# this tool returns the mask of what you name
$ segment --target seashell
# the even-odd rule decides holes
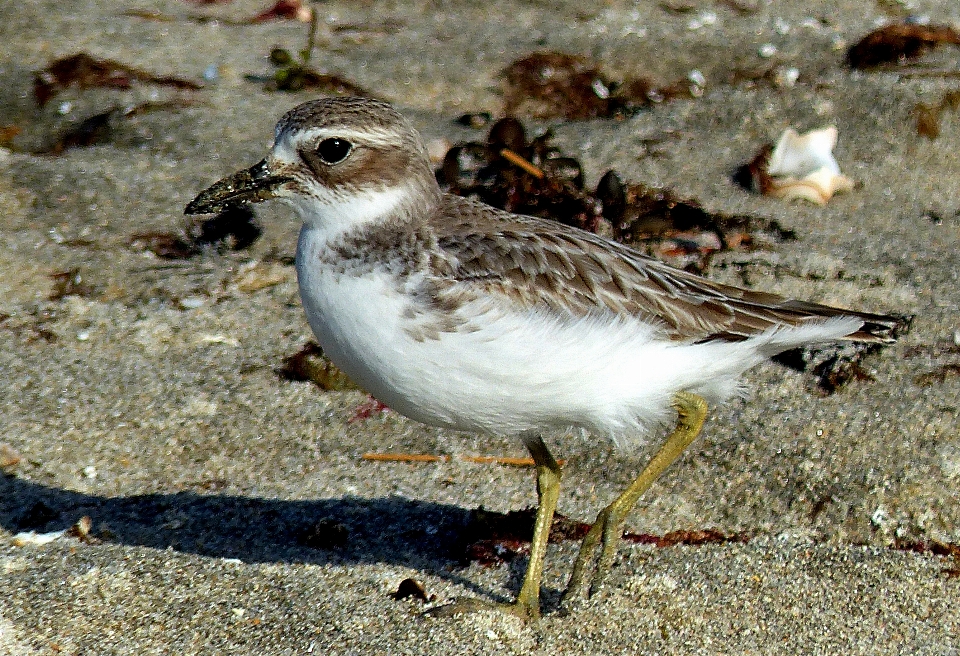
[[[763,193],[790,201],[795,200],[804,200],[824,206],[836,192],[853,190],[854,181],[842,174],[832,152],[839,134],[835,125],[800,135],[790,127],[784,131],[770,155],[766,169],[769,178],[763,186]]]

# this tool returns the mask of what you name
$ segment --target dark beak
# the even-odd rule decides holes
[[[280,186],[292,179],[286,176],[272,175],[265,159],[248,169],[243,170],[221,180],[202,192],[186,206],[184,213],[188,215],[220,213],[229,207],[247,203],[256,203],[275,197]]]

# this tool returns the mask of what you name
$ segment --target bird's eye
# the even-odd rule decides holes
[[[342,161],[348,156],[352,149],[352,144],[347,140],[340,138],[327,138],[320,142],[316,150],[317,156],[325,163],[330,165],[338,163]]]

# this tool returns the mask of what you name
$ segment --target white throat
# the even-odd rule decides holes
[[[347,232],[353,231],[364,226],[385,222],[411,205],[410,198],[415,192],[408,185],[387,187],[375,190],[361,191],[333,198],[329,197],[321,198],[300,195],[288,196],[283,199],[295,209],[307,229],[322,234],[325,241],[330,241]]]

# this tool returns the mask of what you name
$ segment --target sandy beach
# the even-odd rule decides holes
[[[146,247],[144,235],[186,235],[184,207],[202,188],[266,155],[278,117],[317,91],[268,91],[271,48],[302,49],[308,25],[291,19],[237,24],[267,8],[251,0],[209,5],[178,0],[0,3],[0,234],[0,654],[598,654],[960,654],[960,546],[960,114],[951,108],[960,48],[940,44],[909,67],[857,72],[844,64],[846,48],[883,23],[912,19],[960,27],[960,9],[952,2],[597,2],[323,2],[311,65],[393,102],[437,148],[487,135],[454,120],[467,112],[503,113],[502,70],[521,56],[551,50],[588,57],[612,80],[703,81],[696,94],[653,105],[624,119],[523,120],[531,133],[552,127],[554,145],[582,163],[588,188],[612,168],[627,182],[670,189],[711,212],[776,222],[797,237],[715,254],[705,273],[711,279],[828,304],[915,316],[909,334],[863,360],[865,376],[825,395],[811,375],[769,363],[746,374],[747,398],[713,409],[702,435],[630,513],[627,530],[643,536],[712,529],[738,540],[668,546],[625,542],[602,592],[568,611],[557,606],[578,546],[570,541],[549,546],[544,577],[544,617],[534,626],[490,612],[450,618],[424,617],[424,608],[464,595],[502,602],[518,593],[526,559],[487,565],[463,560],[462,537],[474,509],[507,512],[536,504],[532,469],[463,460],[463,456],[525,456],[521,442],[425,427],[391,412],[363,413],[366,395],[287,380],[276,372],[312,338],[301,308],[292,261],[299,227],[291,211],[276,203],[256,207],[262,234],[250,247],[165,260]],[[857,186],[821,207],[752,194],[732,182],[731,174],[789,127],[802,131],[831,125],[838,127],[837,162]],[[545,440],[565,465],[559,512],[586,523],[631,480],[662,435],[635,451],[619,451],[605,439],[571,431]],[[203,85],[197,90],[137,82],[130,88],[64,89],[41,109],[34,96],[34,74],[57,58],[81,52]],[[85,118],[109,110],[108,136],[98,145],[37,154]],[[40,545],[13,538],[64,531],[85,516],[92,521],[87,539],[64,536]],[[375,462],[360,457],[366,452],[449,455],[437,462]],[[917,134],[918,107],[942,104],[936,138]],[[422,582],[430,602],[390,597],[407,577]]]

